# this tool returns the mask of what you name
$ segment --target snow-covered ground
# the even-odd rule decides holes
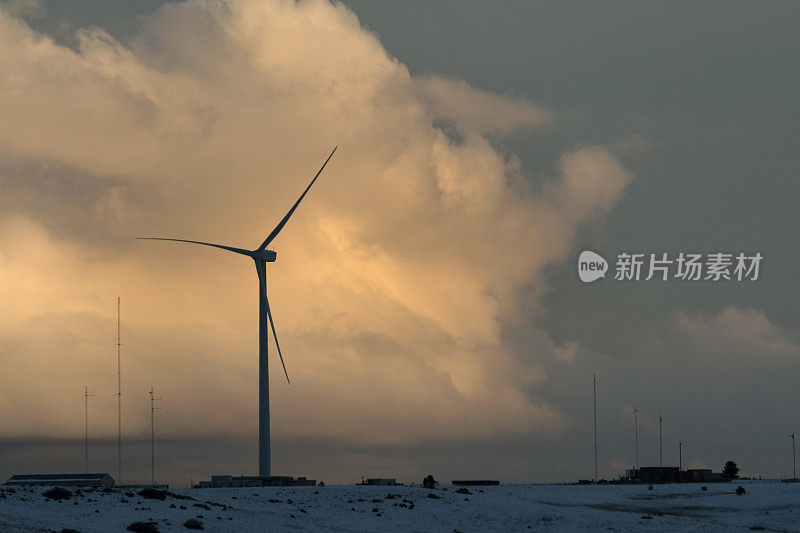
[[[48,500],[42,494],[47,488],[0,488],[0,531],[60,531],[65,528],[86,532],[124,531],[130,523],[154,521],[160,531],[187,531],[183,525],[190,517],[199,520],[206,531],[272,531],[295,530],[382,531],[513,531],[531,528],[558,531],[581,530],[604,530],[719,531],[761,529],[776,531],[800,531],[800,483],[753,481],[728,484],[707,484],[707,492],[698,484],[655,485],[652,490],[640,485],[608,485],[588,486],[558,485],[470,487],[471,494],[460,494],[451,486],[430,490],[419,487],[384,487],[352,486],[216,489],[173,489],[164,501],[143,498],[124,489],[86,491],[61,501]],[[741,483],[747,494],[737,496],[734,491]],[[179,499],[175,495],[192,498]]]

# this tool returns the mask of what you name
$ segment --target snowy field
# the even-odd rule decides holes
[[[458,493],[452,486],[430,490],[419,487],[377,487],[355,486],[170,490],[165,500],[147,499],[125,489],[81,491],[62,501],[49,500],[42,495],[48,488],[0,488],[0,531],[58,531],[69,529],[85,532],[125,531],[132,522],[150,522],[160,531],[189,531],[183,525],[189,518],[199,521],[205,531],[263,531],[308,530],[364,531],[515,531],[531,529],[559,531],[627,531],[631,530],[668,531],[733,531],[737,530],[800,531],[800,484],[755,481],[727,484],[708,484],[706,492],[697,484],[642,486],[601,485],[595,486],[556,485],[472,487],[469,494]],[[740,484],[747,490],[745,495],[734,494]]]

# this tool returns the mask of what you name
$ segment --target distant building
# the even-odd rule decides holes
[[[682,482],[699,483],[719,482],[726,481],[721,472],[714,472],[710,469],[690,469],[681,472]]]
[[[648,484],[671,483],[705,483],[722,482],[727,481],[723,476],[721,472],[714,472],[710,469],[695,469],[681,470],[677,467],[642,467],[639,469],[632,469],[626,470],[626,477],[630,479],[637,480]]]
[[[303,477],[294,478],[290,476],[242,476],[220,475],[212,475],[210,481],[201,481],[194,488],[217,488],[240,487],[290,486],[315,486],[317,481]]]
[[[680,471],[679,467],[642,467],[635,471],[634,474],[635,479],[638,479],[644,483],[650,484],[671,483],[677,483],[680,479]]]
[[[109,475],[104,473],[96,474],[48,474],[16,475],[12,476],[6,483],[6,485],[40,485],[90,487],[113,487],[115,483],[114,479]]]
[[[360,485],[392,486],[398,485],[395,478],[369,478],[361,482]]]
[[[470,486],[494,486],[499,485],[499,480],[453,480],[451,485]]]

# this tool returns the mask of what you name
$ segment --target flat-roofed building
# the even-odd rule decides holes
[[[680,481],[680,474],[679,467],[642,467],[636,471],[636,478],[640,480],[644,483],[652,484],[657,483],[675,483]]]
[[[396,478],[369,478],[365,480],[360,484],[367,485],[390,486],[397,486]]]
[[[6,483],[6,485],[36,485],[59,486],[98,487],[112,487],[116,484],[114,480],[109,474],[103,473],[98,473],[90,474],[45,474],[13,475]]]
[[[210,481],[200,481],[194,488],[213,488],[236,487],[255,487],[278,486],[315,486],[317,481],[303,477],[294,478],[290,476],[243,476],[221,475],[212,475]]]

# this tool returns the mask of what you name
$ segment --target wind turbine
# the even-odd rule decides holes
[[[230,246],[183,239],[146,237],[138,239],[147,240],[157,240],[189,243],[213,247],[247,256],[254,260],[259,282],[259,477],[271,477],[270,448],[269,390],[268,367],[268,347],[269,333],[267,327],[267,319],[271,328],[283,369],[288,383],[290,383],[278,341],[266,291],[266,263],[276,262],[276,251],[265,249],[277,236],[285,225],[329,161],[338,147],[338,144],[330,154],[314,177],[299,198],[259,247],[254,250],[249,250]]]

